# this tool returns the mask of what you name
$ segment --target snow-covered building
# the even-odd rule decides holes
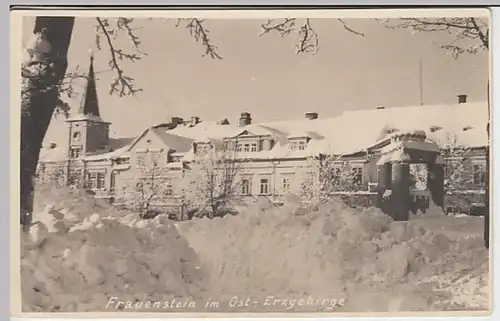
[[[99,197],[115,199],[130,185],[131,179],[140,175],[141,169],[151,164],[161,164],[173,186],[196,156],[213,147],[231,151],[234,161],[242,161],[239,177],[241,181],[241,193],[250,198],[267,197],[275,200],[288,188],[298,169],[307,166],[311,157],[321,159],[321,155],[342,155],[349,163],[355,173],[354,178],[363,190],[367,191],[378,185],[383,147],[390,143],[390,134],[417,131],[425,134],[427,141],[432,140],[443,150],[467,150],[467,158],[470,164],[458,174],[465,183],[461,190],[477,194],[485,187],[485,148],[488,144],[487,126],[489,115],[487,102],[468,102],[462,94],[456,104],[431,105],[387,108],[379,107],[367,110],[346,111],[338,117],[322,118],[316,112],[306,112],[305,118],[262,123],[252,123],[251,115],[247,112],[241,113],[238,124],[232,124],[226,119],[219,121],[206,121],[196,117],[186,120],[174,117],[169,123],[159,124],[146,129],[137,137],[117,138],[109,136],[110,123],[101,118],[98,103],[93,64],[91,59],[85,95],[77,114],[67,120],[68,132],[67,145],[49,146],[41,151],[38,171],[40,180],[54,179],[58,171],[70,181],[81,182]],[[443,152],[441,156],[445,159],[447,176],[457,175],[449,171],[448,161],[463,164],[463,156]]]

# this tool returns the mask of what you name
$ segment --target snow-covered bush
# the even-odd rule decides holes
[[[308,159],[307,165],[297,168],[298,175],[296,177],[296,188],[291,192],[300,196],[304,202],[315,204],[322,203],[343,192],[356,192],[362,190],[362,181],[363,165],[356,165],[340,156],[334,155],[321,155],[318,157],[312,157]]]
[[[123,195],[120,195],[120,199],[122,199],[125,206],[138,213],[145,218],[152,212],[159,212],[163,205],[168,202],[168,199],[172,197],[174,190],[173,191],[172,179],[167,174],[169,170],[158,165],[147,166],[141,167],[134,177],[129,178],[127,182],[127,186]]]
[[[222,216],[226,214],[233,213],[233,206],[241,200],[239,173],[239,163],[235,161],[230,152],[222,151],[216,151],[212,149],[202,156],[197,157],[194,161],[189,164],[189,168],[185,171],[179,189],[182,196],[184,207],[187,212],[196,217],[202,217],[206,216],[210,218],[217,216]]]

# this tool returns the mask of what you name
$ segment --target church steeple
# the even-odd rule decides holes
[[[68,154],[70,158],[77,158],[88,155],[95,152],[106,150],[109,140],[109,131],[110,123],[103,120],[100,115],[94,67],[94,58],[91,51],[88,73],[84,89],[84,95],[76,114],[66,120],[69,127],[69,147]]]
[[[94,67],[94,60],[93,53],[94,52],[90,51],[90,60],[86,83],[85,86],[85,92],[78,111],[79,114],[92,116],[100,118],[99,105],[98,101],[96,83]]]

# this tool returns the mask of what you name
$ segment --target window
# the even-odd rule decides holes
[[[251,195],[250,190],[250,186],[251,186],[249,177],[244,179],[242,179],[241,184],[241,194],[244,195]]]
[[[484,165],[476,164],[474,165],[473,166],[473,184],[476,185],[484,185],[486,182],[486,172],[485,167]]]
[[[252,143],[251,146],[251,150],[252,152],[256,152],[257,150],[257,144],[256,143]]]
[[[97,189],[104,189],[105,187],[105,177],[104,173],[97,173]]]
[[[70,158],[79,158],[81,154],[81,148],[72,148],[70,151]]]
[[[73,140],[75,141],[79,141],[81,137],[81,133],[79,132],[74,132],[73,135]]]
[[[250,150],[250,144],[245,144],[244,146],[244,150],[245,152],[249,152]]]
[[[356,168],[352,168],[352,181],[354,185],[360,185],[362,184],[363,168],[361,167],[354,167]]]
[[[116,164],[119,165],[123,165],[121,164],[125,165],[129,164],[129,159],[127,158],[119,158],[115,160]]]
[[[105,187],[105,172],[90,172],[88,175],[88,187],[92,189],[104,189]]]
[[[89,173],[88,176],[88,188],[92,188],[90,189],[96,188],[97,174],[98,173]]]
[[[300,141],[298,144],[298,149],[301,150],[305,150],[306,144],[306,142],[304,141]]]
[[[199,155],[203,155],[207,154],[210,149],[210,145],[208,144],[198,144],[197,147],[197,154]]]
[[[293,141],[289,143],[289,149],[292,150],[297,150],[298,146],[296,141]]]
[[[137,166],[140,167],[144,167],[145,165],[145,154],[143,153],[138,153],[137,156]]]
[[[236,151],[242,151],[243,146],[242,145],[241,143],[238,143],[236,149]]]
[[[291,181],[290,177],[284,177],[282,180],[282,186],[283,192],[288,192],[291,188]]]
[[[151,164],[156,167],[157,166],[159,165],[160,153],[154,152],[156,153],[151,153]]]
[[[264,178],[260,180],[260,194],[263,195],[268,195],[269,193],[269,179],[265,178]]]
[[[166,196],[172,196],[173,194],[173,187],[172,183],[170,179],[169,178],[166,182],[165,193]]]

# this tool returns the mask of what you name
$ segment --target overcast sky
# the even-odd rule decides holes
[[[311,22],[320,37],[319,52],[315,55],[294,55],[295,34],[285,38],[273,35],[259,36],[261,20],[206,20],[212,38],[224,60],[215,60],[202,56],[203,48],[193,40],[186,29],[174,27],[175,21],[155,20],[136,20],[135,25],[143,28],[137,32],[142,41],[142,48],[148,55],[136,63],[123,62],[122,66],[128,75],[136,79],[136,84],[145,90],[136,97],[121,98],[107,94],[113,74],[106,72],[99,73],[98,85],[101,115],[107,121],[112,122],[112,136],[134,136],[148,126],[165,121],[171,116],[191,117],[195,115],[208,120],[227,118],[235,123],[240,112],[245,111],[252,113],[254,122],[303,117],[305,112],[314,111],[321,117],[335,116],[346,110],[375,108],[379,106],[404,106],[420,104],[419,61],[423,61],[423,97],[426,104],[455,102],[458,94],[468,94],[470,101],[486,100],[486,88],[488,77],[488,56],[485,52],[472,55],[465,55],[455,60],[436,45],[450,40],[446,34],[432,33],[411,34],[408,30],[388,30],[376,21],[366,19],[346,20],[350,27],[365,34],[363,38],[347,31],[335,19],[316,19]],[[77,18],[75,26],[69,56],[70,69],[79,64],[85,70],[88,66],[88,49],[95,50],[95,19]],[[109,53],[103,43],[103,51],[95,51],[95,65],[98,72],[108,69]],[[46,140],[61,141],[61,130],[66,124],[60,119],[53,122]],[[24,42],[32,32],[34,19],[26,17],[23,32]],[[118,38],[114,43],[126,50],[131,48],[126,38]],[[78,102],[70,101],[76,107]]]

